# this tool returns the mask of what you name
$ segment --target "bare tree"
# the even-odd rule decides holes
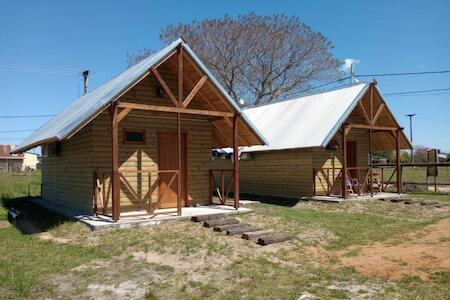
[[[338,68],[341,63],[334,58],[330,51],[333,47],[330,41],[319,32],[313,31],[297,17],[289,17],[282,15],[262,16],[251,13],[234,18],[227,16],[217,19],[207,19],[186,24],[169,25],[161,30],[160,39],[167,43],[182,36],[234,99],[246,99],[246,105],[263,103],[290,97],[309,88],[314,84],[335,79],[339,76]]]

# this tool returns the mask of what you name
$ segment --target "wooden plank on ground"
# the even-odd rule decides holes
[[[200,222],[217,219],[221,219],[225,217],[225,215],[223,214],[212,214],[208,215],[202,215],[190,217],[193,222]]]
[[[263,230],[261,228],[253,227],[249,226],[251,227],[245,227],[241,228],[241,227],[232,228],[227,230],[227,235],[231,235],[229,236],[241,234],[247,232],[254,232]]]
[[[215,231],[222,232],[226,231],[233,228],[248,228],[251,226],[248,224],[228,224],[226,225],[221,225],[215,226],[213,230]]]
[[[221,218],[223,219],[218,219],[208,220],[204,222],[204,227],[210,228],[213,227],[223,225],[233,224],[237,224],[240,222],[236,219],[232,218]]]
[[[258,238],[257,244],[265,246],[270,244],[283,242],[284,241],[290,240],[290,238],[289,236],[277,233],[276,233],[274,234],[273,234],[265,236]]]
[[[274,233],[273,231],[269,230],[263,230],[259,231],[249,232],[245,232],[242,234],[242,238],[248,240],[256,239],[260,237],[266,236]]]

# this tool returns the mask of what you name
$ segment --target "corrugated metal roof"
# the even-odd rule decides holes
[[[78,99],[65,110],[50,120],[18,145],[13,152],[21,152],[39,145],[45,142],[62,140],[72,135],[103,111],[110,103],[118,99],[123,92],[137,82],[147,74],[150,68],[171,54],[179,45],[183,46],[196,63],[231,104],[238,113],[242,112],[238,106],[186,43],[180,38],[161,50],[151,55],[147,58],[123,72],[118,76],[91,92]],[[251,123],[243,114],[244,121],[249,127],[263,143],[268,143],[258,130]]]
[[[341,123],[346,120],[370,85],[366,83],[361,83],[355,85],[330,91],[251,108],[245,109],[244,112],[253,123],[268,140],[269,144],[265,146],[257,146],[243,147],[240,152],[248,152],[312,147],[325,147],[329,141],[337,132]]]

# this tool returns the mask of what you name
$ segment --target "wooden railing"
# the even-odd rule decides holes
[[[156,209],[160,207],[161,200],[175,181],[178,180],[178,170],[159,170],[155,171],[143,170],[135,170],[133,171],[123,170],[119,172],[120,183],[119,181],[120,190],[126,193],[132,203],[137,203],[138,209],[145,209],[148,214],[154,214]],[[111,171],[102,172],[97,170],[93,174],[94,182],[93,207],[93,213],[107,215],[108,208],[112,195]],[[167,185],[161,191],[159,190],[161,177],[161,174],[172,174]],[[137,189],[130,183],[127,174],[136,174],[140,183],[137,184]],[[148,182],[147,191],[143,193],[143,176],[147,178]],[[156,188],[152,184],[152,173],[156,173]],[[153,195],[156,190],[158,193],[156,202],[152,202]]]
[[[221,204],[225,206],[234,180],[233,169],[210,169],[210,193],[211,201],[212,203],[214,193],[216,193],[218,197]],[[217,182],[215,176],[217,173],[219,177],[219,182]],[[225,178],[227,174],[230,178]]]
[[[384,169],[380,169],[381,174],[378,174],[374,168],[366,167],[348,167],[346,177],[352,186],[354,193],[360,194],[364,193],[385,191],[387,187],[391,185],[395,174],[396,174],[396,168],[395,168],[387,181],[383,180],[386,174]],[[341,185],[337,183],[342,181],[342,168],[322,167],[324,168],[313,168],[314,195],[320,194],[317,188],[317,182],[327,196],[331,196],[336,187],[338,187],[338,192],[334,194],[342,194]],[[372,185],[371,182],[371,171],[372,173]]]

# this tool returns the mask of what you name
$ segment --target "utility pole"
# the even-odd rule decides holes
[[[405,116],[409,117],[410,129],[410,139],[412,147],[411,152],[411,162],[414,163],[414,154],[413,149],[414,147],[413,142],[412,125],[412,117],[416,115],[417,114],[409,114],[405,115]]]
[[[82,72],[82,75],[84,79],[84,94],[85,96],[88,92],[88,80],[89,70],[86,70]]]

